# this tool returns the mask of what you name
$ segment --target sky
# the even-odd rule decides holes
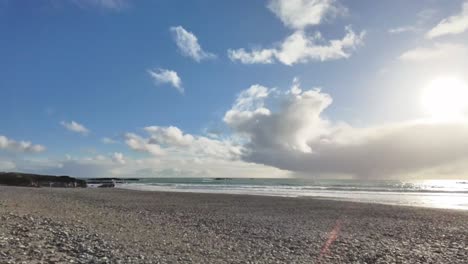
[[[289,177],[383,179],[403,178],[428,179],[468,179],[468,0],[424,0],[418,1],[396,0],[371,1],[327,0],[186,1],[178,0],[139,1],[131,0],[0,0],[0,91],[2,106],[0,113],[0,171],[15,171],[86,177]]]

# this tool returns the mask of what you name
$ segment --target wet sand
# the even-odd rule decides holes
[[[468,211],[419,208],[344,202],[305,198],[291,198],[233,195],[156,192],[144,192],[114,189],[77,189],[6,187],[0,185],[0,263],[121,263],[465,263],[468,258]]]

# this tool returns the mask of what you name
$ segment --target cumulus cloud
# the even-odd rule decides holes
[[[344,14],[348,11],[344,7],[340,6],[335,0],[271,0],[268,5],[268,7],[283,23],[286,26],[293,29],[303,29],[308,26],[318,25],[328,18],[332,18],[340,14]]]
[[[330,121],[323,116],[323,112],[332,104],[331,96],[317,89],[303,90],[296,79],[291,89],[280,93],[280,107],[275,110],[266,104],[268,96],[258,96],[259,86],[253,86],[241,93],[231,109],[225,113],[224,121],[234,132],[244,137],[245,141],[241,158],[245,161],[258,163],[306,175],[324,176],[329,175],[346,175],[369,178],[383,178],[414,173],[445,165],[454,161],[468,158],[468,123],[434,123],[418,121],[362,128],[355,128],[345,123]],[[261,86],[261,94],[268,94],[271,89]],[[248,100],[245,96],[249,94],[253,95]]]
[[[330,96],[317,90],[302,91],[299,87],[297,79],[292,88],[286,93],[280,94],[288,98],[281,102],[282,107],[281,111],[274,113],[265,106],[265,100],[268,96],[258,96],[257,90],[261,90],[262,95],[269,95],[271,90],[263,86],[254,85],[239,95],[233,106],[224,116],[224,120],[235,132],[247,136],[250,142],[247,146],[252,149],[269,148],[276,146],[279,148],[289,148],[304,152],[311,152],[310,147],[305,139],[321,135],[324,131],[328,131],[328,121],[321,119],[319,114],[327,107],[331,104],[332,100]],[[251,95],[251,98],[247,99],[246,95]]]
[[[148,72],[153,79],[157,85],[164,84],[169,84],[171,85],[175,88],[182,94],[184,93],[184,88],[182,87],[182,83],[181,79],[175,71],[164,69],[158,68],[160,69],[148,70]]]
[[[318,31],[312,35],[307,34],[306,29],[311,26],[317,25],[321,23],[327,18],[346,13],[347,9],[338,4],[335,0],[271,0],[267,7],[281,20],[285,26],[295,31],[280,43],[268,48],[256,48],[249,51],[243,48],[237,49],[227,49],[228,57],[233,61],[238,61],[244,64],[268,64],[279,62],[289,66],[299,63],[306,63],[316,61],[326,61],[351,57],[351,52],[364,42],[365,31],[356,34],[350,26],[345,27],[346,33],[342,39],[327,40],[323,38],[322,34]]]
[[[270,64],[274,62],[275,54],[277,51],[274,49],[254,49],[250,51],[247,51],[243,48],[235,50],[229,49],[228,52],[228,57],[229,57],[231,61],[239,61],[244,64]]]
[[[152,144],[149,140],[138,135],[133,133],[128,133],[124,136],[126,137],[125,142],[130,148],[136,151],[142,152],[146,152],[156,156],[164,155],[165,153],[161,148],[160,146],[156,144]]]
[[[426,37],[431,39],[447,35],[453,35],[462,33],[468,30],[468,1],[464,1],[466,2],[463,4],[461,13],[446,18],[441,21],[433,28],[426,33]]]
[[[360,178],[423,177],[440,178],[467,177],[468,163],[468,122],[464,121],[429,122],[420,120],[363,127],[355,127],[344,122],[333,121],[325,117],[324,113],[333,103],[332,97],[318,88],[303,89],[298,79],[294,79],[291,87],[287,91],[256,84],[239,93],[231,108],[224,114],[223,121],[231,130],[232,134],[228,137],[211,138],[187,133],[174,126],[146,126],[141,134],[129,133],[125,134],[125,143],[131,149],[148,155],[138,155],[139,159],[132,158],[121,152],[76,159],[68,156],[65,160],[23,160],[17,161],[3,160],[1,167],[44,173],[93,177],[105,175],[151,177],[157,176],[192,177],[216,177],[220,175],[227,177],[287,176],[294,174],[304,176],[335,177],[341,175]],[[11,141],[0,137],[0,148],[11,145]]]
[[[60,124],[68,130],[74,132],[84,135],[88,135],[90,132],[90,130],[88,129],[83,125],[77,122],[73,121],[69,122],[63,121]]]
[[[341,39],[326,41],[318,31],[315,35],[308,36],[305,32],[300,30],[295,32],[284,40],[277,47],[266,49],[254,49],[248,52],[244,49],[228,50],[228,56],[233,61],[239,61],[245,64],[253,64],[257,63],[264,64],[269,64],[278,61],[288,66],[299,63],[305,63],[313,61],[326,61],[351,57],[351,52],[363,43],[365,32],[355,33],[349,25],[346,29],[346,35]]]
[[[184,134],[179,128],[172,126],[166,127],[154,126],[150,126],[143,129],[151,135],[150,142],[156,144],[167,146],[188,146],[193,143],[195,139],[192,135],[188,134]]]
[[[460,44],[446,43],[436,43],[432,46],[428,47],[418,47],[405,52],[399,57],[401,60],[408,61],[416,61],[439,60],[444,60],[456,58],[464,57],[468,56],[468,47],[464,45]]]
[[[178,128],[173,126],[166,127],[154,126],[150,126],[143,129],[148,136],[144,137],[131,133],[127,133],[126,138],[126,142],[129,147],[134,150],[149,153],[156,156],[164,155],[184,159],[190,158],[191,159],[213,159],[234,160],[238,158],[241,151],[241,147],[228,140],[221,140],[213,139],[201,136],[196,136],[184,133]]]
[[[14,152],[33,153],[37,153],[45,151],[45,147],[41,145],[34,144],[28,141],[18,141],[11,139],[7,138],[6,136],[0,135],[0,150],[4,150]]]
[[[170,30],[172,32],[174,40],[176,43],[180,51],[183,55],[191,58],[198,62],[205,59],[211,59],[216,58],[216,55],[210,53],[203,50],[198,41],[198,39],[193,33],[188,31],[181,26],[177,26],[175,27],[171,27]]]

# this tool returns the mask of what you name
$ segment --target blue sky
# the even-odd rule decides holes
[[[329,0],[213,1],[50,0],[30,1],[0,0],[0,85],[3,109],[0,113],[0,170],[34,171],[85,176],[131,175],[156,176],[215,176],[228,173],[241,177],[287,176],[366,177],[464,177],[465,168],[458,168],[468,153],[451,148],[451,143],[461,147],[468,140],[458,133],[466,129],[466,120],[452,117],[467,114],[465,108],[436,120],[434,112],[443,112],[447,107],[433,102],[429,111],[421,107],[420,100],[431,81],[442,77],[444,85],[454,78],[464,90],[467,65],[468,5],[467,1],[341,1]],[[444,142],[446,149],[417,142],[411,145],[422,126],[427,133],[427,141]],[[370,153],[379,153],[378,167],[364,162]],[[413,158],[427,152],[434,153],[431,157]],[[389,148],[391,142],[402,144],[401,148]],[[404,162],[394,157],[408,157]],[[456,137],[457,142],[444,141]]]

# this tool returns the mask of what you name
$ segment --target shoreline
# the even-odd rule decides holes
[[[262,193],[235,192],[199,190],[177,189],[154,189],[130,188],[116,185],[115,188],[123,190],[147,192],[193,193],[222,195],[238,195],[257,196],[274,197],[293,198],[316,199],[320,199],[333,201],[348,202],[371,204],[376,204],[398,206],[422,208],[443,209],[468,211],[468,195],[466,192],[397,192],[390,191],[382,192],[358,191],[337,191],[331,192],[337,194],[350,194],[348,197],[344,196],[340,197],[331,195],[327,196],[313,195],[315,196],[307,195],[282,195],[278,194]],[[454,202],[448,203],[445,200],[445,204],[435,201],[432,203],[408,204],[412,201],[408,200],[406,204],[401,201],[385,202],[377,200],[360,200],[349,196],[356,195],[356,194],[377,195],[386,196],[390,195],[395,196],[416,196],[427,197],[431,196],[436,197],[461,196],[465,197],[454,197],[459,199],[450,198],[455,201],[462,200],[466,198],[467,202],[462,204],[457,204]]]
[[[468,211],[411,207],[336,201],[304,197],[280,197],[245,195],[138,191],[119,189],[75,189],[10,187],[0,186],[0,262],[11,263],[41,259],[46,260],[55,257],[60,261],[86,263],[189,263],[241,263],[249,261],[259,263],[285,262],[308,263],[383,263],[404,262],[463,263],[468,256]],[[24,248],[19,247],[16,241],[2,238],[18,237]]]
[[[352,201],[340,198],[336,198],[323,196],[287,196],[275,195],[248,193],[223,193],[209,192],[183,191],[161,190],[144,190],[121,188],[117,187],[109,188],[109,189],[122,190],[132,192],[144,192],[167,193],[172,193],[177,194],[177,193],[193,195],[201,194],[202,195],[225,196],[239,196],[245,198],[252,196],[257,197],[267,197],[283,199],[288,199],[321,200],[330,202],[349,203],[355,204],[378,205],[391,206],[407,208],[415,208],[435,210],[440,210],[444,211],[447,210],[452,211],[468,212],[468,208],[455,208],[435,207],[415,205],[407,205],[388,203],[375,202],[359,201]],[[399,195],[401,192],[387,192],[393,195]],[[432,192],[435,194],[445,194],[451,192]],[[464,194],[464,192],[453,192],[456,194],[460,193]],[[93,187],[87,189],[97,189],[99,188]],[[403,192],[400,194],[406,194]],[[430,193],[427,192],[423,194]]]

